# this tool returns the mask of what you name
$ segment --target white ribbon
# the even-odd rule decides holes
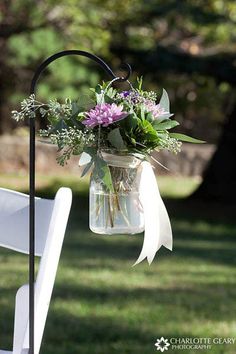
[[[139,191],[140,195],[140,201],[142,205],[144,213],[145,226],[143,246],[140,254],[137,260],[133,266],[134,266],[141,262],[146,258],[147,258],[149,265],[150,265],[154,258],[156,253],[162,245],[171,250],[173,242],[172,239],[172,231],[170,222],[168,214],[160,194],[156,178],[151,165],[149,162],[144,161],[142,164],[142,171],[141,175]]]

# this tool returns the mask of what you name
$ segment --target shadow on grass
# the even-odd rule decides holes
[[[132,312],[132,306],[134,302],[139,304],[145,308],[147,300],[155,312],[156,305],[168,308],[177,312],[173,317],[180,315],[187,320],[190,312],[197,314],[199,319],[204,318],[211,320],[223,320],[234,321],[235,317],[236,305],[235,301],[236,293],[235,284],[220,284],[212,282],[209,284],[198,282],[198,284],[192,284],[191,287],[171,286],[170,288],[164,289],[159,286],[153,287],[149,289],[137,286],[132,288],[122,288],[118,286],[110,287],[105,285],[103,288],[71,284],[64,285],[58,283],[54,293],[54,300],[80,301],[83,303],[89,302],[91,307],[102,305],[117,307],[117,311],[121,308],[129,308]],[[227,304],[222,302],[227,297]],[[230,294],[229,298],[226,294]],[[222,300],[221,307],[219,305]]]
[[[236,207],[233,205],[225,205],[214,203],[208,203],[185,199],[169,199],[164,200],[172,222],[174,238],[174,256],[186,258],[187,257],[199,259],[208,262],[213,262],[219,264],[232,265],[236,264],[235,252],[236,230]],[[69,261],[73,262],[73,258],[77,255],[81,260],[81,257],[89,258],[100,257],[107,257],[115,259],[134,261],[139,252],[142,245],[142,236],[104,236],[91,234],[88,229],[88,189],[78,191],[72,184],[73,194],[73,201],[69,224],[70,241],[65,240],[65,253],[69,255]],[[60,187],[60,180],[55,180],[55,183],[47,188],[38,191],[38,195],[49,198],[53,198],[57,189]],[[163,252],[161,252],[159,257],[163,257]]]
[[[77,316],[60,311],[62,312],[58,313],[51,317],[51,323],[47,327],[47,336],[45,339],[45,353],[51,354],[56,353],[68,353],[77,354],[82,353],[97,354],[120,353],[118,354],[133,353],[147,354],[153,352],[156,336],[159,336],[158,330],[154,328],[152,331],[146,330],[138,323],[132,326],[121,319],[120,320],[103,316],[95,316],[95,315],[83,317]],[[51,345],[49,346],[46,345],[46,340]],[[60,346],[57,339],[60,338]],[[55,330],[57,333],[57,338],[55,336]],[[59,328],[58,323],[62,324]],[[67,328],[66,332],[63,328]],[[49,350],[51,346],[52,351]],[[68,351],[69,347],[71,351]]]
[[[12,350],[13,337],[14,319],[14,297],[16,292],[16,288],[9,288],[5,289],[1,287],[0,290],[1,301],[0,302],[0,330],[1,328],[0,335],[0,349]]]
[[[110,354],[114,353],[147,354],[155,352],[154,344],[157,337],[176,337],[184,333],[178,333],[176,327],[185,328],[184,336],[194,336],[194,329],[198,328],[198,333],[204,334],[199,328],[206,322],[211,322],[216,326],[219,322],[229,323],[234,321],[236,309],[235,298],[236,294],[235,281],[231,280],[236,261],[235,256],[236,215],[234,207],[201,203],[185,200],[166,200],[166,205],[173,223],[175,246],[172,254],[162,249],[157,261],[163,267],[158,276],[158,267],[156,263],[151,267],[142,264],[135,272],[131,272],[130,267],[140,251],[143,238],[138,236],[106,236],[94,235],[88,231],[88,192],[74,189],[72,210],[62,255],[61,274],[58,279],[53,296],[53,301],[45,332],[45,344],[40,352],[50,354],[80,354]],[[11,328],[12,310],[8,304],[4,308],[7,325],[3,331],[5,338],[10,338],[9,332]],[[51,187],[37,191],[39,196],[53,198],[59,186],[56,181]],[[133,283],[122,283],[121,279],[127,277],[132,278]],[[99,311],[99,306],[106,309],[106,315]],[[106,277],[100,283],[100,278],[105,271]],[[3,297],[8,298],[8,290],[3,293]],[[80,308],[74,308],[75,304],[80,304]],[[212,353],[220,353],[212,349]]]

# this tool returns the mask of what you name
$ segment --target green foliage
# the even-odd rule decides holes
[[[175,133],[170,133],[170,137],[177,139],[181,141],[192,143],[205,143],[204,141],[190,137],[183,134]]]
[[[33,62],[37,62],[40,58],[44,56],[45,58],[50,55],[54,52],[59,51],[63,46],[63,41],[59,33],[52,29],[48,28],[44,29],[38,29],[34,31],[26,36],[25,34],[15,35],[9,40],[9,48],[14,55],[10,58],[10,62],[13,67],[22,66],[26,66]]]
[[[84,177],[89,171],[92,167],[94,163],[93,158],[84,168],[82,172],[81,177]]]
[[[109,167],[102,157],[100,155],[96,155],[94,158],[94,167],[93,174],[95,179],[98,178],[98,180],[102,180],[106,187],[107,187],[108,191],[114,192],[113,182],[112,179]]]
[[[109,132],[107,137],[109,142],[110,142],[113,147],[120,151],[121,150],[126,150],[126,146],[120,133],[120,128],[115,128]]]
[[[178,122],[174,120],[168,120],[170,119],[162,121],[161,122],[157,121],[154,121],[153,124],[152,124],[155,129],[155,130],[159,131],[162,130],[166,130],[171,129],[179,125],[179,123]]]
[[[166,90],[163,89],[163,92],[159,103],[161,108],[163,108],[165,112],[170,112],[170,104],[168,95],[166,91]]]

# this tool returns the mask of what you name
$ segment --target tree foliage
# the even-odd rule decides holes
[[[215,141],[226,112],[230,109],[234,100],[235,70],[235,40],[236,2],[229,0],[199,0],[195,1],[159,0],[146,1],[142,0],[122,0],[118,2],[113,0],[81,0],[79,4],[76,0],[60,1],[41,1],[33,2],[29,0],[11,1],[1,2],[0,31],[0,62],[1,66],[0,77],[0,88],[1,94],[0,109],[1,121],[9,119],[8,109],[28,93],[30,79],[36,66],[46,57],[59,50],[77,48],[93,52],[103,57],[114,67],[118,68],[120,64],[118,58],[131,62],[135,72],[144,74],[152,89],[167,87],[174,105],[173,110],[179,112],[178,118],[185,127],[185,132],[200,136],[209,141]],[[52,64],[45,74],[39,85],[38,94],[42,99],[51,96],[61,98],[65,96],[75,97],[81,90],[85,93],[89,86],[95,85],[104,74],[91,61],[74,58],[64,58]]]

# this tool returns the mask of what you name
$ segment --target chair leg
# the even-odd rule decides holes
[[[28,348],[29,346],[28,342],[29,342],[27,330],[29,321],[29,310],[28,306],[29,290],[29,285],[27,284],[19,288],[16,295],[15,306],[15,311],[14,330],[13,349],[13,353],[11,354],[28,354],[28,349],[22,349],[24,348]]]

